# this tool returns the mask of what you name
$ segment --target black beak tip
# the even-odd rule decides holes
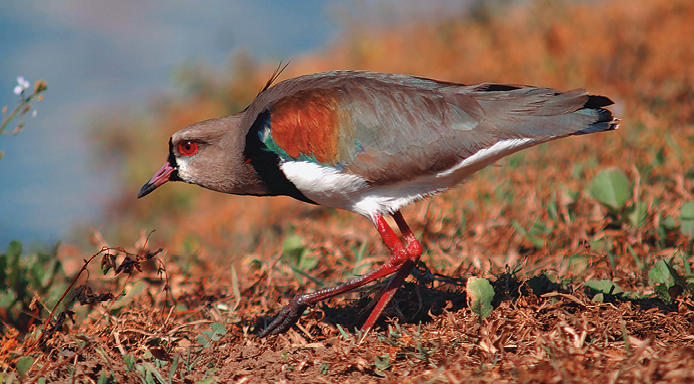
[[[152,183],[148,182],[142,187],[138,193],[137,197],[138,199],[143,197],[147,195],[153,191],[158,187]]]

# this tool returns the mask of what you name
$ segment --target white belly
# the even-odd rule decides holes
[[[424,174],[412,179],[385,185],[374,185],[357,175],[344,172],[337,169],[306,161],[281,163],[280,167],[285,175],[306,197],[319,204],[343,209],[355,212],[374,220],[375,216],[394,213],[409,204],[426,197],[454,187],[462,183],[474,173],[504,157],[521,150],[552,139],[542,140],[525,138],[503,140],[464,159],[453,167],[435,174]]]

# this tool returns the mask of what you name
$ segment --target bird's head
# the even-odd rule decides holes
[[[171,136],[169,143],[169,153],[167,161],[161,168],[139,191],[138,198],[144,197],[168,181],[182,181],[220,192],[239,194],[245,194],[254,193],[259,186],[253,170],[244,157],[245,139],[248,129],[240,128],[241,114],[203,121],[182,129]]]

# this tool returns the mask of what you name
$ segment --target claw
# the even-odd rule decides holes
[[[287,306],[283,308],[267,327],[258,334],[258,338],[264,338],[270,335],[273,335],[285,332],[293,326],[309,306],[308,304],[303,303],[302,297],[305,295],[301,294],[294,297]]]

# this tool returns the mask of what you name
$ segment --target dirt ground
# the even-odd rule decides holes
[[[135,290],[138,285],[143,289],[119,310],[112,300],[95,306],[85,319],[77,312],[74,323],[67,319],[61,328],[40,335],[36,330],[22,342],[5,335],[5,344],[16,352],[37,356],[29,378],[45,377],[50,382],[171,382],[175,383],[276,382],[324,383],[329,382],[543,382],[579,383],[598,380],[613,383],[640,382],[687,382],[694,379],[694,306],[689,293],[668,305],[644,285],[627,260],[611,267],[607,259],[584,248],[586,260],[580,267],[567,267],[564,280],[555,278],[567,261],[560,256],[530,254],[522,258],[515,270],[492,257],[478,268],[465,258],[438,274],[424,270],[415,277],[410,276],[376,327],[365,335],[355,330],[368,315],[370,298],[385,282],[323,304],[307,312],[290,332],[260,340],[255,335],[296,292],[316,289],[319,283],[340,282],[342,256],[328,247],[332,234],[321,231],[314,218],[305,218],[306,254],[320,258],[320,264],[310,270],[313,279],[300,279],[280,256],[268,261],[244,260],[236,284],[228,269],[219,268],[221,261],[201,261],[186,271],[162,255],[136,263],[131,274],[101,285]],[[465,287],[466,276],[487,276],[496,290],[492,315],[482,321],[468,308]],[[604,277],[616,282],[626,291],[645,293],[635,298],[607,294],[599,301],[579,281]],[[414,228],[430,246],[441,235],[456,224],[433,225],[415,220]],[[424,259],[431,267],[447,265],[433,253]],[[440,255],[444,259],[456,253],[462,242]],[[164,262],[166,275],[157,275],[159,256]],[[336,247],[348,251],[350,239]],[[377,263],[381,257],[366,258],[366,263]],[[605,223],[586,220],[584,224],[600,226]],[[508,229],[498,225],[491,235]],[[474,243],[477,236],[473,234],[467,243]],[[122,252],[115,263],[122,265]],[[100,285],[94,277],[91,285]]]

